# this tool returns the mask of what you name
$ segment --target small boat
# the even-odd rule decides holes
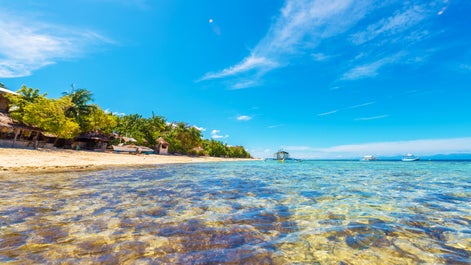
[[[415,156],[412,154],[408,154],[406,155],[405,155],[402,157],[402,161],[407,162],[418,161],[420,158],[416,156]]]
[[[140,154],[139,153],[149,154],[154,153],[154,150],[150,148],[144,146],[128,145],[114,145],[112,146],[114,151],[119,153],[123,152]]]
[[[278,161],[283,162],[290,159],[289,157],[289,153],[285,151],[281,150],[277,152],[274,155],[274,159]]]
[[[366,155],[360,160],[365,161],[374,161],[379,159],[377,158],[372,155]]]

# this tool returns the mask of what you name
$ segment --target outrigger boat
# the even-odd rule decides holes
[[[274,159],[278,161],[283,162],[286,160],[290,159],[289,157],[289,153],[285,151],[281,150],[277,152],[274,155]]]
[[[150,148],[144,146],[128,145],[114,145],[112,146],[114,151],[119,153],[123,152],[140,154],[139,153],[149,154],[154,153],[154,150]]]
[[[379,159],[377,158],[372,155],[367,155],[365,156],[360,160],[365,161],[374,161]]]
[[[416,156],[415,156],[412,154],[408,154],[402,157],[402,161],[407,162],[418,161],[420,158]]]

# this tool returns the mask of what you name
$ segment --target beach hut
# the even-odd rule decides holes
[[[191,149],[191,154],[196,155],[204,155],[204,153],[205,149],[203,147],[199,146],[195,147]]]
[[[39,143],[39,138],[42,131],[38,128],[31,126],[26,125],[12,119],[9,114],[0,111],[0,146],[7,147],[30,147],[37,148]]]
[[[19,95],[18,94],[18,93],[12,91],[6,88],[0,86],[0,112],[8,113],[10,101],[4,96],[7,94]]]
[[[168,154],[169,143],[165,141],[162,137],[160,137],[157,139],[156,152],[159,154],[164,155]]]
[[[107,136],[99,132],[91,131],[92,132],[84,133],[75,138],[73,143],[72,146],[73,149],[81,149],[97,151],[105,151],[110,140]]]

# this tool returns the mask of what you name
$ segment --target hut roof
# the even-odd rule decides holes
[[[17,121],[12,119],[8,114],[1,112],[0,113],[0,127],[4,127],[18,129],[24,129],[34,131],[41,131],[39,128],[23,124]]]
[[[109,138],[103,134],[96,132],[87,132],[89,133],[84,133],[78,136],[76,139],[94,140],[103,141],[109,141]]]
[[[3,87],[0,87],[0,93],[6,93],[18,95],[19,94],[15,92]]]
[[[281,150],[275,153],[276,154],[290,154],[288,152]]]
[[[126,142],[137,142],[137,140],[131,137],[122,137],[122,139]]]
[[[160,136],[157,140],[158,143],[161,144],[169,145],[168,142],[167,142],[161,137]]]
[[[204,151],[205,149],[200,146],[196,146],[198,147],[194,147],[192,150],[200,152],[200,151]]]

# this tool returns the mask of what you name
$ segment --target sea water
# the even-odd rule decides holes
[[[256,161],[251,162],[216,163],[161,166],[143,169],[113,169],[91,172],[3,175],[0,179],[0,263],[7,264],[471,264],[471,162],[412,162],[308,161],[296,162]]]

